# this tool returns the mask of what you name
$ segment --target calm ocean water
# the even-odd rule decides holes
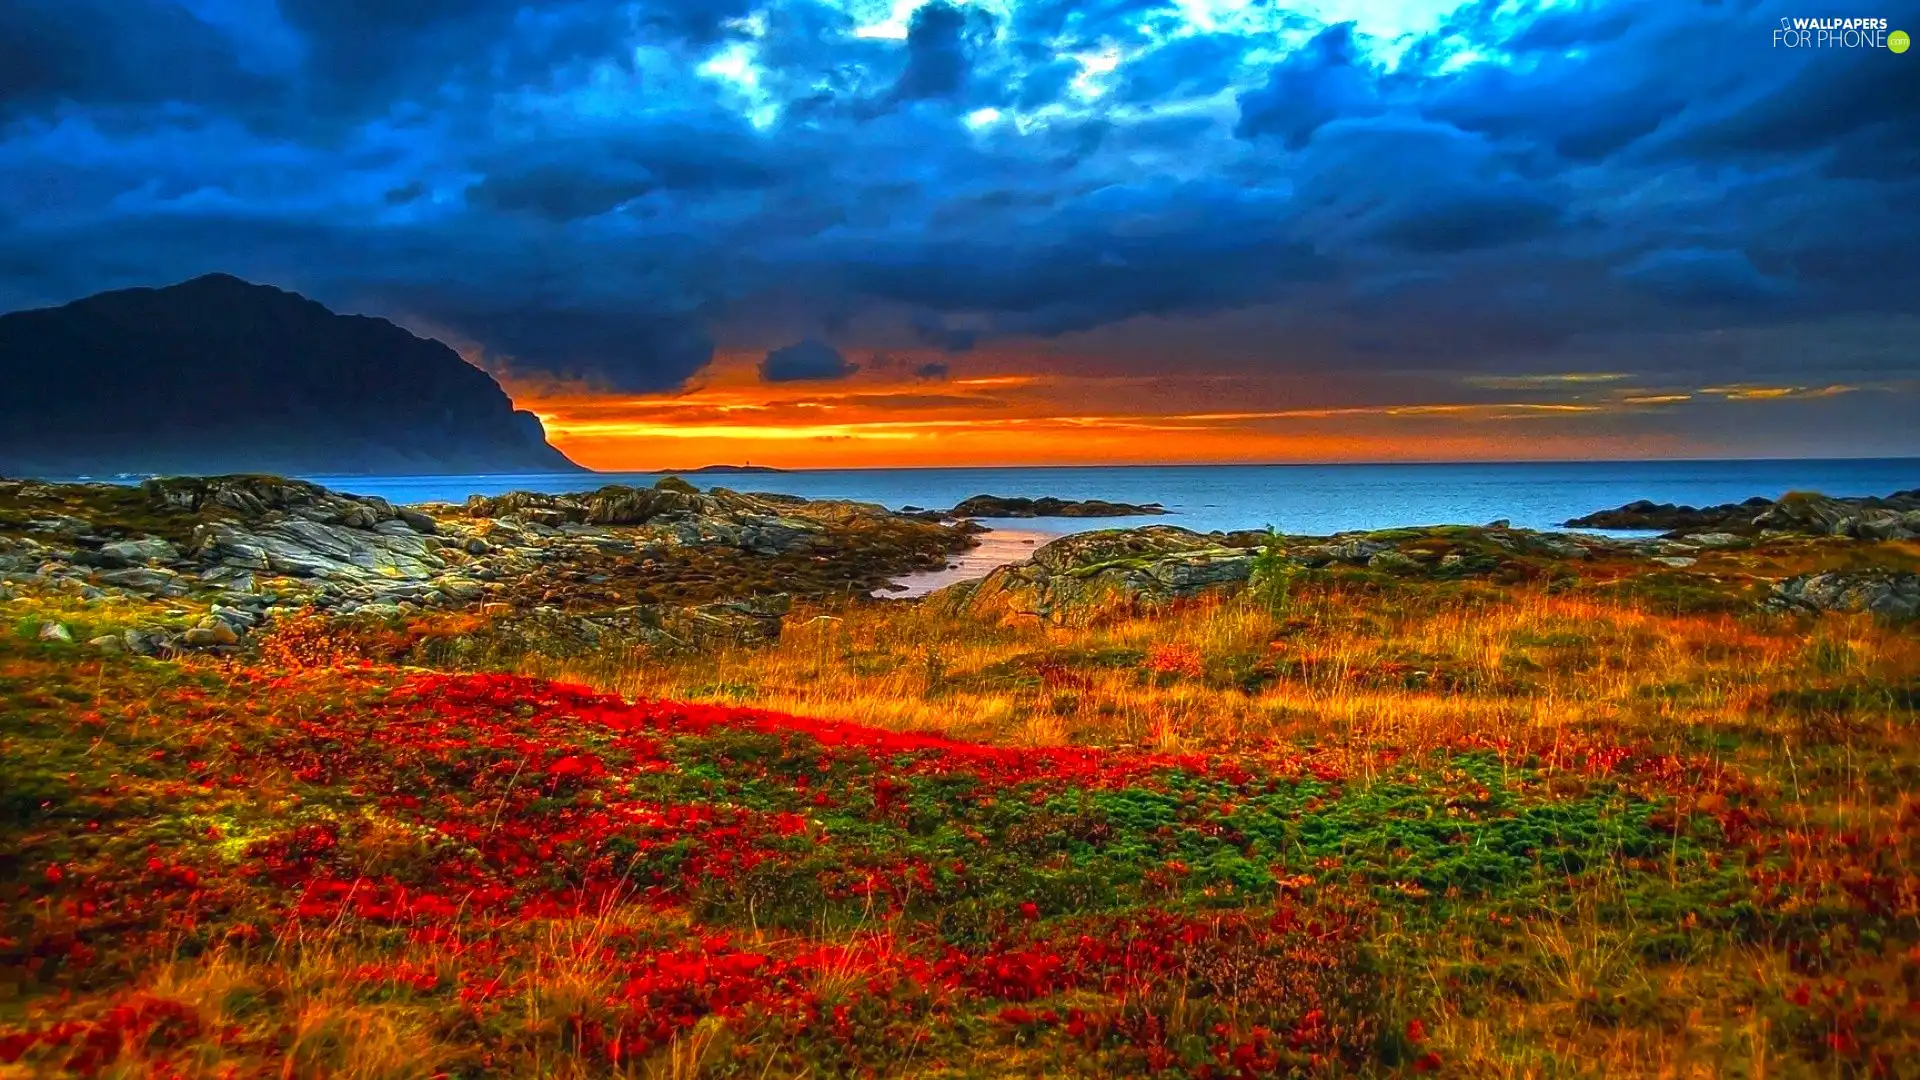
[[[1920,458],[1853,460],[1687,461],[1558,463],[993,468],[834,470],[688,476],[697,486],[863,500],[895,507],[947,508],[974,494],[1163,503],[1169,516],[1102,519],[1029,519],[1001,523],[1015,529],[1056,533],[1154,523],[1174,524],[1201,531],[1273,527],[1301,535],[1430,523],[1479,524],[1502,517],[1521,527],[1550,528],[1569,518],[1639,499],[1704,505],[1811,489],[1838,496],[1873,495],[1920,487]],[[496,494],[510,490],[577,491],[612,483],[649,485],[664,473],[589,473],[467,476],[309,477],[332,488],[404,502],[460,501],[470,494]]]

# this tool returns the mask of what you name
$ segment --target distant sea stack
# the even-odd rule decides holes
[[[133,473],[424,474],[572,471],[581,468],[550,445],[536,416],[516,409],[498,383],[439,341],[423,339],[384,319],[339,314],[295,293],[215,274],[160,289],[139,288],[102,293],[64,306],[0,315],[0,475],[45,476]]]

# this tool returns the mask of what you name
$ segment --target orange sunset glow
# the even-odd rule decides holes
[[[1664,431],[1660,414],[1675,409],[1834,398],[1860,389],[1852,386],[1652,386],[1612,372],[1429,380],[1420,399],[1358,404],[1338,382],[1294,376],[1081,374],[1073,372],[960,374],[940,381],[863,371],[836,381],[769,383],[760,379],[754,355],[722,355],[686,391],[630,396],[507,382],[519,406],[539,414],[554,444],[586,467],[641,472],[721,463],[803,468],[1266,462],[1570,459],[1712,453],[1714,444]]]

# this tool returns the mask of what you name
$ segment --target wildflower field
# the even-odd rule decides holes
[[[1920,799],[1913,723],[1920,703],[1920,638],[1869,618],[1781,616],[1520,586],[1387,590],[1309,581],[1281,608],[1235,596],[1065,626],[950,619],[925,605],[863,604],[796,611],[780,643],[668,658],[633,652],[430,666],[452,635],[291,620],[245,656],[157,661],[10,635],[0,645],[0,1076],[581,1076],[1905,1076],[1920,1056]]]

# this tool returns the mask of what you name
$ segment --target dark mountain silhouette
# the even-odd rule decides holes
[[[457,473],[573,470],[579,468],[548,443],[537,417],[516,409],[498,383],[439,341],[422,339],[381,318],[340,315],[300,295],[218,274],[159,289],[139,288],[103,293],[59,307],[0,315],[0,476],[136,473]]]

